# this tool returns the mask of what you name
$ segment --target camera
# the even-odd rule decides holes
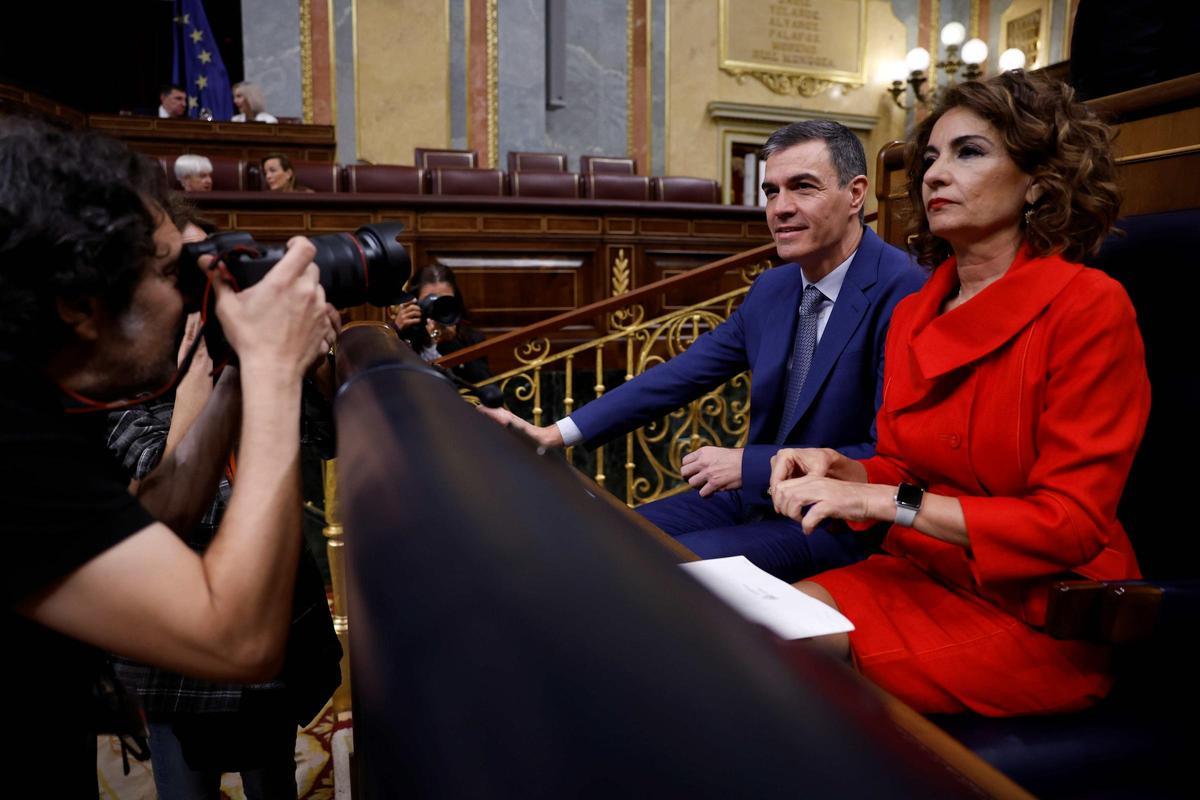
[[[430,319],[442,325],[455,325],[461,321],[464,309],[461,299],[454,295],[442,295],[430,294],[419,300],[411,293],[406,293],[398,302],[403,303],[415,301],[422,314],[421,324]]]
[[[338,309],[365,304],[384,307],[401,301],[405,297],[404,286],[411,275],[411,260],[397,238],[405,226],[399,223],[381,223],[362,227],[353,233],[347,232],[309,237],[316,249],[314,260],[319,269],[319,281],[325,291],[327,301]],[[251,234],[243,232],[217,233],[203,241],[184,245],[179,262],[179,288],[189,311],[200,310],[208,278],[198,260],[205,255],[213,255],[224,264],[239,291],[261,280],[286,252],[283,246],[267,246],[256,242]]]

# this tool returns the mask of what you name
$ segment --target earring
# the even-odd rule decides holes
[[[1034,210],[1033,206],[1027,206],[1024,212],[1024,220],[1027,227],[1031,222],[1033,215]]]

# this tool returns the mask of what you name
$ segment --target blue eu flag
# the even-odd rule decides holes
[[[185,89],[188,100],[187,115],[194,118],[210,118],[214,120],[230,120],[234,112],[229,79],[218,48],[208,23],[201,0],[175,0],[174,33],[174,58],[173,81]]]

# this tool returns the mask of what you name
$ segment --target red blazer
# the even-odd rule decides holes
[[[901,526],[893,526],[883,545],[888,552],[911,559],[942,580],[980,594],[1031,625],[1044,624],[1049,585],[1069,572],[1097,580],[1139,578],[1136,556],[1115,511],[1146,423],[1151,399],[1143,346],[1132,306],[1122,286],[1102,273],[1055,257],[1028,258],[1023,252],[1003,277],[959,307],[939,316],[943,301],[958,285],[954,258],[939,266],[923,289],[897,305],[887,340],[885,389],[878,419],[878,455],[865,461],[870,483],[918,483],[933,493],[960,497],[970,545],[968,550]]]

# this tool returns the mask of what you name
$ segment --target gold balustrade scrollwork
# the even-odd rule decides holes
[[[748,285],[752,283],[760,275],[773,266],[773,262],[769,259],[752,263],[744,267],[740,271],[740,276],[743,282]]]
[[[517,344],[513,353],[519,366],[485,381],[500,387],[513,410],[537,425],[573,412],[587,397],[577,397],[577,371],[591,369],[592,397],[599,397],[618,382],[631,380],[651,368],[683,353],[701,336],[726,320],[745,296],[753,279],[773,265],[769,260],[742,267],[740,275],[746,285],[688,307],[670,310],[648,321],[644,305],[634,302],[607,314],[612,327],[607,335],[555,351],[547,336]],[[670,412],[625,436],[622,448],[619,440],[589,453],[582,448],[567,448],[566,457],[571,463],[589,472],[597,483],[621,497],[631,508],[687,489],[680,472],[684,455],[706,445],[737,447],[745,444],[749,427],[750,374],[742,373],[679,409]],[[618,469],[625,481],[609,480]]]
[[[644,319],[645,313],[644,307],[639,304],[635,304],[612,312],[609,318],[611,328],[619,330],[628,330],[640,325]]]

